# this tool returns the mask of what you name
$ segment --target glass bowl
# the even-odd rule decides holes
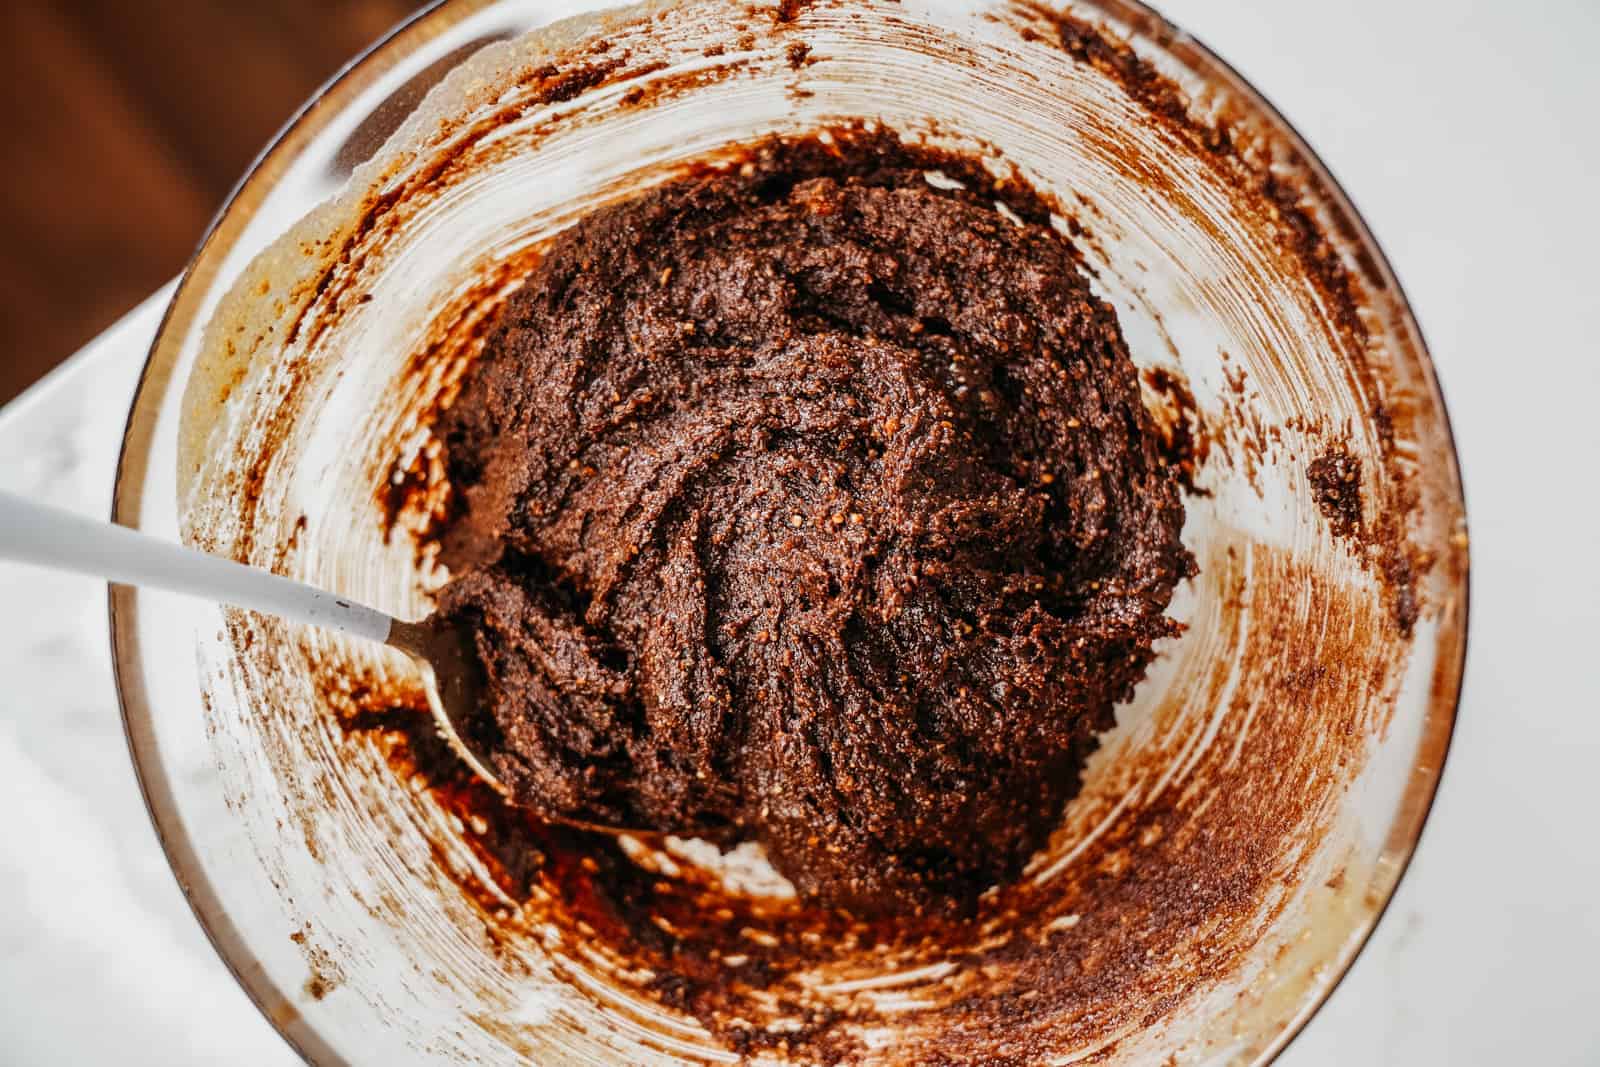
[[[919,1062],[1265,1063],[1282,1049],[1349,967],[1396,886],[1431,801],[1453,723],[1465,645],[1467,553],[1463,501],[1445,413],[1418,330],[1381,253],[1341,191],[1283,119],[1221,61],[1143,6],[1103,0],[1061,11],[989,0],[870,0],[753,6],[710,0],[603,11],[601,3],[467,0],[430,9],[374,48],[316,97],[253,167],[195,256],[154,344],[127,428],[115,499],[116,521],[306,579],[407,617],[421,616],[443,576],[424,536],[446,493],[428,426],[542,241],[588,208],[762,137],[860,121],[978,155],[1050,196],[1103,297],[1115,304],[1157,421],[1192,480],[1184,537],[1201,567],[1172,604],[1187,631],[1171,641],[1086,768],[1084,789],[1018,885],[990,895],[974,921],[938,931],[810,914],[749,848],[724,856],[696,841],[610,843],[518,824],[532,868],[485,844],[508,815],[458,780],[425,773],[415,677],[387,652],[212,605],[117,587],[110,613],[118,682],[133,758],[164,847],[196,914],[247,991],[288,1040],[312,1062]]]

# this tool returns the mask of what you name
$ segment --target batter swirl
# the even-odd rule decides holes
[[[862,913],[967,906],[993,882],[1014,876],[1058,820],[1085,756],[1175,624],[1163,615],[1176,583],[1194,567],[1178,538],[1184,515],[1174,476],[1162,463],[1114,311],[1092,294],[1071,247],[1027,191],[1008,186],[1004,213],[981,167],[908,149],[885,136],[838,130],[827,138],[768,143],[728,167],[706,166],[638,198],[593,212],[556,239],[526,285],[508,299],[496,329],[440,426],[458,509],[444,536],[453,576],[440,607],[474,625],[490,693],[480,740],[518,801],[539,812],[733,841],[755,839],[803,895]]]

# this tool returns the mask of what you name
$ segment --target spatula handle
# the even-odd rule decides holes
[[[388,638],[393,620],[386,614],[353,601],[271,573],[156,539],[120,526],[40,505],[0,490],[0,558],[109,579],[114,582],[168,591],[225,603],[382,642]]]

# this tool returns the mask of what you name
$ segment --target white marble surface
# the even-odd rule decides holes
[[[1591,669],[1600,637],[1600,508],[1592,458],[1599,447],[1600,350],[1591,320],[1597,289],[1600,70],[1591,59],[1600,19],[1595,0],[1538,0],[1515,6],[1467,0],[1169,0],[1165,12],[1228,58],[1295,122],[1349,191],[1389,254],[1419,313],[1449,400],[1466,475],[1474,558],[1471,648],[1464,702],[1440,796],[1415,862],[1373,941],[1343,985],[1280,1062],[1289,1067],[1369,1064],[1600,1066],[1597,960],[1600,956],[1600,688]],[[103,585],[0,565],[0,868],[0,1062],[27,1064],[293,1063],[292,1054],[238,990],[187,910],[153,835],[128,762],[110,674]],[[163,303],[160,293],[34,391],[0,412],[0,486],[89,514],[107,514],[112,470],[131,389]]]

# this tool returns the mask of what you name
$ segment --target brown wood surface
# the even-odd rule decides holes
[[[350,58],[422,4],[415,0],[0,0],[0,90],[7,105],[0,179],[0,403],[14,396],[181,269],[212,215],[259,150],[315,89]]]

